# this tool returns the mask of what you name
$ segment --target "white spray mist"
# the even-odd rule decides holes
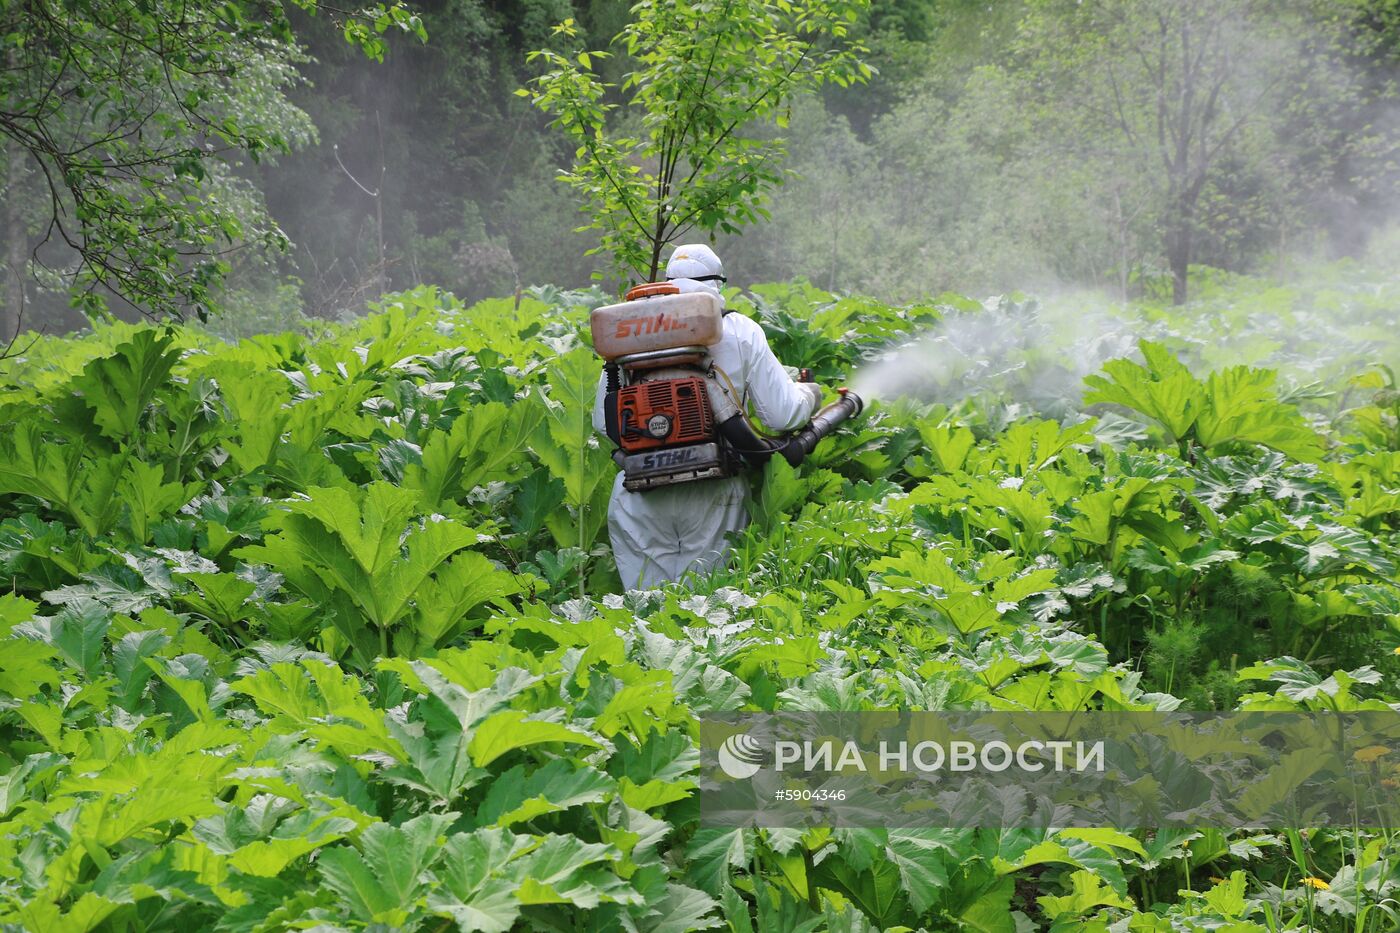
[[[1098,297],[1086,294],[1043,305],[1033,300],[996,296],[985,301],[981,310],[949,313],[938,324],[909,342],[888,350],[862,367],[854,376],[851,387],[866,400],[902,398],[953,405],[972,396],[986,394],[1046,415],[1060,415],[1078,406],[1085,376],[1098,370],[1106,360],[1135,354],[1138,339],[1152,337],[1158,328],[1116,314]]]

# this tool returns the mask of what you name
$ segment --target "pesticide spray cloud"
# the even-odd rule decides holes
[[[980,310],[949,313],[935,326],[909,342],[892,348],[862,368],[853,378],[853,389],[865,400],[904,398],[953,406],[972,396],[989,396],[1031,412],[1061,417],[1077,406],[1085,376],[1098,370],[1106,360],[1134,354],[1139,339],[1152,336],[1155,329],[1142,321],[1115,315],[1098,299],[1085,295],[1042,304],[1035,300],[997,296],[986,300]]]
[[[970,400],[1005,405],[1007,417],[1034,415],[1062,419],[1081,412],[1085,376],[1099,371],[1109,359],[1139,358],[1138,342],[1146,340],[1167,344],[1198,376],[1237,364],[1278,370],[1282,394],[1299,397],[1345,389],[1350,379],[1379,365],[1400,373],[1400,265],[1400,227],[1378,238],[1375,250],[1362,262],[1320,265],[1300,270],[1294,282],[1218,274],[1200,288],[1198,299],[1180,308],[1141,302],[1122,305],[1087,290],[1065,290],[1044,301],[1002,296],[987,299],[980,308],[950,309],[935,326],[872,359],[853,376],[852,388],[868,401],[901,398],[956,407]]]

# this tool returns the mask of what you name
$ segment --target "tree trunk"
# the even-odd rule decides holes
[[[658,281],[661,263],[660,262],[661,254],[664,244],[660,238],[653,238],[651,245],[651,252],[649,272],[646,279],[647,282],[653,282]]]
[[[1188,278],[1189,266],[1192,256],[1194,213],[1194,198],[1188,193],[1182,193],[1173,198],[1173,206],[1167,233],[1167,259],[1173,282],[1173,305],[1183,305],[1188,299]]]
[[[1128,223],[1124,214],[1121,197],[1121,192],[1115,187],[1113,194],[1113,198],[1118,246],[1118,273],[1120,297],[1122,302],[1126,304],[1129,300],[1129,285],[1130,281],[1129,262]]]
[[[649,237],[651,251],[649,272],[645,280],[647,282],[655,282],[660,280],[661,256],[666,243],[666,225],[667,217],[663,207],[658,206],[654,231]]]
[[[390,282],[388,278],[385,242],[383,205],[385,192],[385,181],[387,173],[387,164],[384,153],[384,145],[380,112],[376,107],[375,115],[378,146],[381,165],[381,173],[375,197],[376,215],[377,257],[378,268],[376,278],[379,301],[389,290]]]
[[[1168,261],[1172,279],[1174,305],[1183,305],[1188,299],[1188,275],[1190,251],[1190,236],[1188,232],[1180,231],[1172,235],[1168,251]]]
[[[6,144],[7,182],[5,192],[4,217],[6,294],[3,312],[0,316],[0,347],[8,345],[17,335],[22,323],[25,299],[24,288],[27,265],[25,259],[27,240],[22,210],[21,191],[25,174],[25,150],[11,138]]]

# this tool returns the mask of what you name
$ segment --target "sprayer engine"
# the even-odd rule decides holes
[[[704,377],[662,379],[641,382],[622,388],[618,395],[620,446],[626,453],[683,445],[703,443],[714,439],[714,418],[709,404]]]

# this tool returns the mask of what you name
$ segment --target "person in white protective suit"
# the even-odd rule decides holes
[[[745,504],[749,481],[744,475],[704,480],[636,492],[624,489],[624,476],[619,472],[612,489],[608,519],[610,537],[621,580],[626,588],[649,588],[680,577],[690,570],[702,572],[719,566],[728,556],[726,534],[743,530],[749,520]],[[712,363],[726,374],[737,392],[769,429],[785,432],[804,426],[822,402],[822,392],[815,384],[794,381],[773,353],[759,324],[741,313],[725,311],[721,340],[710,348]],[[707,289],[724,300],[719,286],[726,280],[719,257],[705,244],[677,246],[667,264],[665,276],[684,291]],[[604,407],[606,376],[599,381],[593,415],[594,429],[605,434]]]

